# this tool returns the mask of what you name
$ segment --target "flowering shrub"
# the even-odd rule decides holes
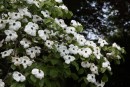
[[[126,51],[118,45],[116,43],[110,44],[105,40],[101,38],[98,39],[98,41],[94,41],[86,40],[84,36],[79,33],[83,31],[82,25],[78,22],[72,19],[71,22],[68,26],[63,19],[72,17],[72,13],[68,9],[63,3],[62,0],[0,0],[0,39],[1,39],[0,44],[0,54],[1,52],[0,61],[0,87],[27,87],[25,86],[34,87],[64,87],[64,82],[66,78],[72,78],[81,84],[81,87],[86,87],[86,85],[93,87],[103,87],[108,80],[107,75],[111,74],[111,68],[110,61],[114,61],[119,64],[122,54]]]

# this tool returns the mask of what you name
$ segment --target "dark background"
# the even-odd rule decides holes
[[[74,15],[72,19],[74,19],[82,23],[87,31],[89,29],[93,28],[93,27],[99,31],[94,33],[100,34],[107,38],[111,42],[115,42],[119,44],[120,46],[125,48],[126,52],[125,56],[124,54],[125,62],[121,61],[121,64],[119,65],[112,64],[112,69],[113,75],[109,77],[109,81],[106,83],[105,87],[130,87],[130,67],[129,69],[130,63],[130,28],[130,23],[129,25],[130,17],[130,1],[128,0],[63,0],[65,5],[67,6],[69,10],[73,12]],[[107,25],[102,25],[100,20],[97,19],[99,16],[102,17],[102,12],[101,10],[103,6],[104,1],[105,2],[109,3],[108,5],[112,6],[112,10],[118,10],[118,13],[115,15],[109,18],[108,18],[107,22],[108,24],[111,20],[112,21],[112,25],[111,23]],[[118,33],[112,36],[108,35],[110,34],[110,31],[113,31],[117,29],[119,31]],[[95,2],[98,4],[94,7],[92,7],[91,8],[90,3],[86,3],[87,1],[91,2]],[[83,19],[87,21],[85,22],[84,23],[82,19],[81,21],[81,17],[85,17]],[[73,83],[69,83],[71,84],[75,84],[74,81]],[[113,28],[113,26],[116,26],[116,28]],[[91,25],[91,28],[88,26]],[[96,7],[96,11],[95,9]]]

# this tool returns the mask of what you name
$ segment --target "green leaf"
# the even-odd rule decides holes
[[[120,60],[116,60],[116,62],[115,60],[116,64],[120,65],[118,64],[120,64]]]
[[[17,87],[17,83],[13,83],[12,82],[11,87]]]
[[[53,87],[51,84],[50,80],[46,79],[44,80],[46,85],[45,87]]]
[[[106,68],[101,68],[101,72],[104,73],[106,70]]]
[[[97,86],[91,83],[90,86],[91,87],[95,87]]]
[[[57,69],[51,69],[50,72],[50,76],[54,78],[57,77],[58,73]]]
[[[79,76],[74,73],[71,73],[71,76],[74,80],[78,80],[79,77],[77,77]]]
[[[35,83],[37,80],[32,74],[30,77],[31,81]]]
[[[14,71],[16,68],[16,66],[12,64],[11,67]]]
[[[43,87],[44,85],[44,80],[40,80],[39,83],[39,87]]]
[[[87,84],[83,83],[82,82],[81,87],[86,87],[86,85]]]
[[[78,74],[83,74],[84,73],[84,69],[82,68],[81,67],[78,71]]]
[[[79,69],[79,66],[77,62],[72,62],[72,66],[73,64],[78,72]]]
[[[109,81],[108,80],[108,78],[106,74],[104,74],[103,78],[102,76],[102,81],[105,82]]]
[[[77,32],[82,32],[83,31],[83,27],[81,26],[77,26],[76,28]]]
[[[50,60],[53,66],[54,65],[59,63],[59,60],[57,59],[52,59]]]

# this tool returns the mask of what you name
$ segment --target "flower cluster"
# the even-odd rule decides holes
[[[77,78],[84,82],[89,82],[94,85],[98,87],[104,87],[106,80],[104,80],[104,76],[100,79],[95,79],[100,73],[103,75],[107,72],[111,72],[111,67],[110,60],[116,61],[118,62],[124,52],[123,48],[116,44],[117,43],[110,44],[104,39],[100,38],[96,41],[92,41],[88,40],[84,36],[79,33],[83,31],[82,25],[78,22],[74,20],[71,20],[70,25],[67,25],[63,18],[69,18],[73,15],[63,3],[62,0],[18,0],[20,1],[14,0],[8,0],[11,2],[7,4],[12,7],[11,10],[3,5],[4,9],[0,8],[2,12],[0,19],[0,35],[2,35],[0,43],[0,55],[1,53],[0,60],[7,62],[6,64],[10,68],[7,70],[1,69],[10,75],[3,75],[1,78],[4,79],[5,83],[0,79],[0,87],[4,87],[6,82],[8,86],[15,87],[19,85],[23,85],[25,86],[29,84],[33,86],[42,87],[45,85],[48,87],[50,87],[47,85],[54,84],[50,82],[56,81],[56,79],[65,79],[66,77],[70,77],[77,76]],[[57,80],[58,82],[55,87],[59,87],[60,81],[61,80]],[[77,71],[74,72],[72,68],[76,68]],[[8,83],[8,78],[12,83]],[[82,74],[82,78],[81,75],[77,75],[77,73]],[[10,79],[11,76],[11,81]]]

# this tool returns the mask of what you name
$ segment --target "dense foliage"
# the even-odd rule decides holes
[[[87,87],[85,86],[93,87],[97,86],[98,87],[103,87],[108,80],[107,76],[112,74],[111,70],[111,66],[110,62],[115,61],[118,65],[122,57],[122,53],[125,53],[124,49],[115,43],[110,44],[102,38],[98,38],[98,41],[93,41],[87,40],[84,36],[80,34],[83,30],[83,26],[78,22],[74,20],[71,20],[70,24],[66,24],[63,19],[71,18],[73,13],[69,11],[67,7],[63,4],[62,0],[1,0],[0,3],[0,37],[1,41],[0,42],[0,50],[1,54],[0,59],[1,76],[0,85],[2,87],[6,86],[9,87],[24,87],[28,86],[35,87],[65,87],[65,82],[67,78],[71,78],[75,80],[81,84],[81,87]]]

